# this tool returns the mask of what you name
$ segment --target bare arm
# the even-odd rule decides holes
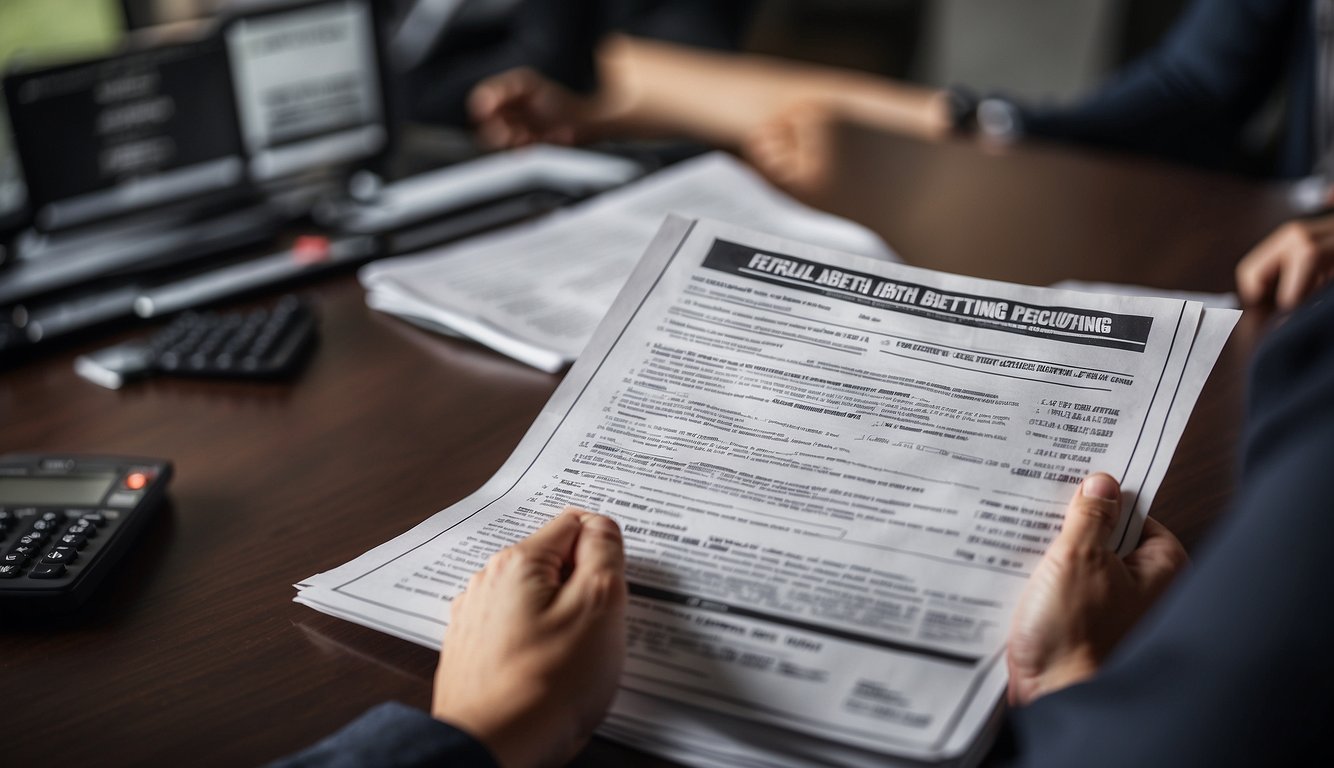
[[[949,129],[948,113],[943,93],[858,72],[751,55],[731,54],[624,36],[612,36],[597,52],[601,89],[590,97],[573,94],[530,70],[509,71],[477,85],[469,104],[484,141],[501,147],[538,141],[574,143],[605,138],[684,137],[727,148],[737,148],[755,131],[784,110],[800,104],[818,104],[886,128],[915,135],[934,136]]]

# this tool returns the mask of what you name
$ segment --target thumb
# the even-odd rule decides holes
[[[1085,479],[1069,503],[1060,533],[1053,544],[1053,550],[1058,546],[1067,551],[1097,551],[1103,548],[1107,539],[1111,534],[1120,515],[1120,490],[1118,482],[1108,474],[1096,473]]]
[[[563,607],[574,610],[603,607],[623,600],[626,592],[625,575],[625,554],[621,532],[616,522],[607,516],[584,512],[580,517],[582,526],[574,551],[574,566],[569,580],[557,601],[566,603]]]

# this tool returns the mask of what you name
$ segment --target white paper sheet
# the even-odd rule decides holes
[[[808,208],[768,185],[746,166],[729,155],[714,153],[673,167],[532,224],[414,255],[376,262],[362,269],[359,277],[368,291],[368,304],[374,308],[449,329],[541,370],[559,371],[582,351],[666,214],[705,215],[868,256],[893,259],[892,251],[873,233],[851,222]]]
[[[1062,519],[1066,502],[1083,476],[1101,469],[1120,479],[1126,503],[1108,546],[1129,552],[1208,372],[1239,314],[1172,299],[1092,295],[958,277],[836,252],[716,222],[672,219],[663,227],[591,343],[505,466],[475,494],[352,562],[302,583],[298,602],[427,645],[438,645],[451,599],[493,551],[528,534],[569,503],[612,515],[625,531],[631,588],[625,690],[606,726],[610,735],[692,764],[765,764],[777,749],[786,763],[862,765],[867,754],[903,762],[969,764],[984,748],[1005,683],[1002,649],[1014,601]]]

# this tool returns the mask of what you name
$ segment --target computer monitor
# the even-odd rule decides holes
[[[223,34],[229,51],[242,137],[249,163],[249,177],[260,184],[311,172],[345,168],[383,153],[389,141],[376,13],[371,0],[325,0],[293,3],[232,18],[225,25]]]
[[[120,4],[115,0],[0,0],[0,75],[17,63],[29,65],[63,59],[103,55],[115,49],[123,39],[124,27]],[[27,192],[2,95],[0,95],[0,233],[16,228],[22,223],[26,212]]]
[[[4,81],[5,95],[29,193],[35,226],[46,231],[64,229],[165,205],[196,204],[215,196],[233,195],[244,186],[245,170],[225,45],[214,35],[42,70],[9,74]]]

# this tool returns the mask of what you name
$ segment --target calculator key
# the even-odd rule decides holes
[[[48,522],[54,524],[65,521],[65,516],[61,513],[53,511],[48,511],[43,513],[39,516],[39,520]]]
[[[48,533],[44,531],[31,531],[17,539],[20,545],[34,544],[39,545],[48,538]]]
[[[109,495],[105,503],[111,506],[130,508],[136,505],[143,492],[129,492],[119,491]]]
[[[53,519],[47,519],[44,517],[34,521],[29,531],[36,532],[51,532],[56,528],[57,522]],[[53,513],[44,513],[47,514],[55,514]]]
[[[82,549],[86,545],[87,539],[86,535],[67,533],[58,539],[58,546],[64,546],[71,547],[76,550]]]
[[[89,539],[95,538],[97,529],[93,525],[86,523],[74,523],[65,531],[65,535],[71,535],[80,536]]]
[[[107,518],[102,512],[88,512],[81,515],[79,519],[92,525],[97,527],[101,527],[107,522]]]
[[[25,554],[11,552],[0,556],[0,565],[14,565],[20,567],[26,565],[29,561],[29,556]]]
[[[33,566],[29,574],[29,578],[40,579],[58,579],[65,575],[66,571],[66,566],[62,563],[40,563]]]
[[[39,551],[40,547],[34,544],[24,545],[19,544],[13,547],[9,550],[9,554],[19,555],[25,557],[33,557]]]
[[[14,564],[0,564],[0,579],[11,578],[15,578],[21,575],[22,571],[22,567]]]
[[[52,563],[70,563],[77,557],[77,553],[71,548],[67,547],[57,547],[50,551],[42,558],[41,563],[51,564]]]

